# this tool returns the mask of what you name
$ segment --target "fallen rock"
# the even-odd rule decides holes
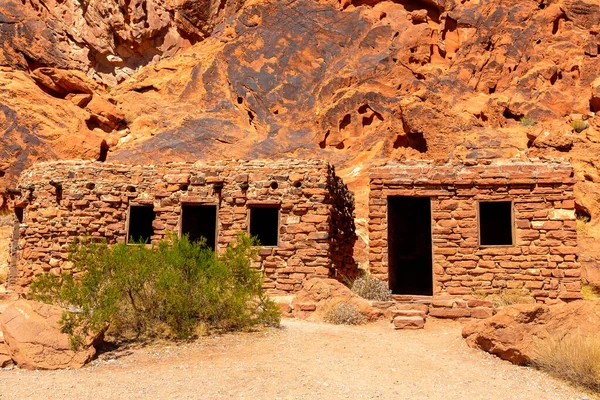
[[[64,70],[53,68],[47,68],[38,68],[32,72],[31,76],[37,83],[54,92],[60,95],[66,95],[70,93],[92,94],[93,92],[102,90],[99,85],[90,79],[82,72],[73,70]]]
[[[104,125],[111,129],[117,128],[124,120],[124,114],[112,104],[108,101],[96,95],[94,95],[87,105],[86,110],[90,112],[93,119],[97,121],[100,125]]]
[[[571,149],[573,145],[573,138],[566,134],[555,132],[545,132],[538,136],[533,143],[533,146],[540,148],[552,148],[556,149],[560,151],[567,151]]]
[[[527,364],[535,359],[537,343],[551,337],[561,336],[574,332],[582,334],[597,334],[597,328],[600,324],[600,301],[576,301],[574,302],[550,306],[538,304],[523,304],[506,307],[490,318],[470,323],[464,327],[462,334],[470,347],[480,349],[516,364]]]
[[[353,292],[347,287],[338,281],[333,279],[314,278],[304,282],[302,290],[297,293],[292,303],[296,318],[314,321],[322,321],[325,314],[332,308],[338,304],[345,303],[355,305],[368,321],[375,321],[383,316],[383,311],[372,306],[370,301],[360,297]]]
[[[101,338],[103,332],[86,338],[80,350],[75,351],[71,348],[68,334],[60,333],[60,326],[59,321],[63,311],[60,307],[22,299],[11,304],[0,317],[0,329],[3,333],[10,357],[20,368],[29,369],[53,369],[80,368],[93,358],[96,352],[93,344]]]
[[[9,349],[4,340],[4,336],[0,330],[0,368],[4,368],[8,366],[12,365],[13,362],[11,357],[9,353]]]

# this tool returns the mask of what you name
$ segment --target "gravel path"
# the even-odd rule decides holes
[[[457,323],[430,320],[423,331],[394,331],[388,323],[357,327],[350,327],[285,320],[282,328],[259,333],[237,334],[206,338],[191,344],[176,346],[153,346],[129,350],[125,349],[103,354],[87,368],[70,371],[46,371],[0,370],[0,399],[252,399],[533,399],[585,399],[583,393],[536,370],[517,366],[467,347],[460,335],[461,325]]]

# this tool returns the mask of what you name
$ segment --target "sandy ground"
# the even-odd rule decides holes
[[[423,331],[395,331],[386,323],[357,327],[350,327],[286,320],[282,328],[256,333],[235,334],[206,338],[193,343],[176,346],[152,346],[135,349],[121,349],[103,354],[87,368],[69,371],[48,371],[0,370],[0,399],[330,399],[585,399],[585,394],[536,370],[515,366],[485,353],[468,348],[460,335],[461,325],[455,322],[429,321]]]

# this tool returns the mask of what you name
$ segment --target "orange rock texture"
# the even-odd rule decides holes
[[[334,163],[357,197],[357,226],[363,239],[366,233],[368,168],[391,158],[417,158],[437,160],[529,156],[560,156],[572,159],[575,170],[577,209],[594,227],[600,219],[600,118],[595,115],[600,109],[600,4],[591,0],[387,0],[313,0],[269,1],[265,0],[91,1],[84,6],[74,0],[21,2],[10,0],[0,3],[0,176],[0,188],[14,185],[18,173],[34,161],[70,158],[96,159],[132,163],[230,158],[320,158]]]

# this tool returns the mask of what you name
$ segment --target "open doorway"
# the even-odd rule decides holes
[[[429,197],[388,197],[388,250],[389,284],[393,294],[416,295],[433,295],[432,257],[431,214],[431,203]]]
[[[214,251],[216,247],[217,213],[217,209],[216,205],[182,205],[181,230],[182,235],[187,234],[191,242],[197,241],[204,237],[206,240],[206,245]]]

